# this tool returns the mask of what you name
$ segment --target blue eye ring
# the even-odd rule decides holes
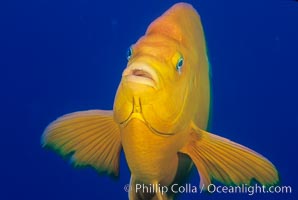
[[[127,51],[127,53],[126,57],[128,61],[129,61],[133,54],[133,51],[132,47],[129,47]]]
[[[183,66],[184,62],[184,58],[181,56],[178,60],[176,65],[176,69],[179,73],[180,72]]]

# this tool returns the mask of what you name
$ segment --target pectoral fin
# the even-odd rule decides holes
[[[119,167],[119,158],[121,147],[119,126],[113,121],[113,111],[91,110],[87,111],[77,112],[65,115],[52,122],[46,129],[42,137],[42,145],[56,150],[60,155],[65,156],[72,154],[72,160],[75,166],[86,166],[90,165],[100,172],[106,172],[110,174],[118,175]]]
[[[190,156],[198,170],[200,177],[200,186],[208,186],[211,182],[212,179],[214,179],[228,185],[235,184],[237,185],[242,184],[249,184],[253,178],[263,185],[269,185],[276,184],[279,180],[277,171],[271,162],[261,155],[248,148],[224,138],[207,132],[198,128],[194,128],[194,130],[191,134],[191,139],[187,146],[186,146],[180,151]]]

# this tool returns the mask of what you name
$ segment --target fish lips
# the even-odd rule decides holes
[[[156,71],[149,65],[145,63],[133,63],[130,65],[123,71],[122,78],[123,79],[128,82],[145,85],[151,87],[157,90],[158,78]]]

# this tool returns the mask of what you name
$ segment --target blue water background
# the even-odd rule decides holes
[[[95,200],[104,199],[127,199],[127,194],[122,187],[129,182],[129,171],[123,154],[120,163],[120,177],[116,181],[105,175],[100,176],[92,169],[75,169],[66,161],[53,152],[41,148],[40,137],[45,127],[58,116],[75,111],[91,109],[112,109],[114,96],[124,68],[126,64],[126,49],[144,33],[147,25],[177,1],[115,1],[75,0],[69,1],[47,0],[33,1],[1,1],[0,6],[0,91],[1,102],[0,151],[0,200],[15,199]],[[237,1],[202,0],[189,2],[200,12],[205,32],[213,74],[213,125],[211,131],[249,147],[264,155],[274,163],[280,174],[282,185],[291,185],[293,194],[264,195],[206,194],[182,194],[179,199],[297,199],[298,179],[297,173],[298,91],[298,2],[287,0],[265,0]],[[199,177],[195,169],[189,183],[198,186]]]

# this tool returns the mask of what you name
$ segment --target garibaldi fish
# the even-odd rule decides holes
[[[261,155],[246,147],[214,134],[207,132],[211,103],[210,71],[203,30],[199,15],[191,5],[184,3],[177,3],[149,25],[145,35],[129,48],[127,57],[128,63],[122,74],[122,78],[115,97],[113,110],[92,110],[76,112],[65,115],[52,122],[46,129],[42,137],[42,144],[56,151],[63,156],[72,155],[71,159],[75,166],[91,166],[101,172],[118,176],[120,151],[123,149],[131,174],[129,199],[172,199],[174,194],[157,192],[149,193],[136,190],[136,184],[168,186],[178,182],[188,175],[193,163],[198,171],[200,178],[200,186],[207,185],[213,180],[229,185],[250,184],[253,179],[263,185],[272,185],[278,182],[278,174],[271,162]]]

